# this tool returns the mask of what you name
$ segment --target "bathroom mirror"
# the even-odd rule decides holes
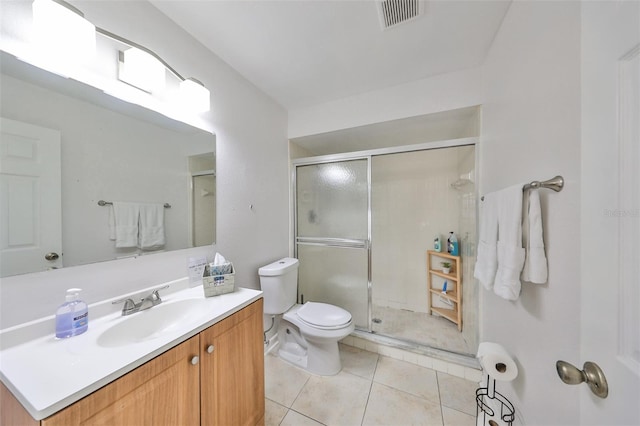
[[[39,271],[54,267],[67,267],[114,259],[212,244],[215,240],[215,135],[138,106],[121,101],[85,84],[44,71],[3,52],[0,58],[0,116],[11,121],[59,132],[60,146],[59,178],[60,190],[60,260],[45,267],[30,261],[24,262],[30,266],[16,266],[19,262],[10,261],[3,255],[0,276],[7,276]],[[167,204],[164,210],[165,245],[152,249],[117,248],[109,233],[111,201]],[[20,251],[30,244],[28,240],[22,247],[19,238],[9,241],[16,230],[16,217],[32,215],[32,211],[10,211],[15,197],[5,165],[1,175],[2,203],[2,250]],[[57,214],[48,212],[52,203],[30,199],[22,193],[19,198],[44,218]],[[34,242],[40,239],[39,231],[34,227],[34,232],[25,232]],[[3,162],[7,152],[7,136],[3,130]],[[47,157],[36,152],[39,161]],[[45,253],[59,251],[42,248]]]

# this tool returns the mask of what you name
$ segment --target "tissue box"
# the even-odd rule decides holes
[[[203,288],[205,297],[210,297],[232,292],[234,291],[235,281],[235,271],[231,262],[221,265],[216,265],[206,264],[203,274]],[[219,273],[221,272],[229,272],[227,273]]]

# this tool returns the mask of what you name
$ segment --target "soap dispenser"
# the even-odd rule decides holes
[[[79,299],[79,294],[82,290],[78,288],[72,288],[67,290],[66,295],[66,302],[59,307],[56,312],[56,338],[66,338],[78,335],[87,331],[88,327],[88,307],[86,303]]]

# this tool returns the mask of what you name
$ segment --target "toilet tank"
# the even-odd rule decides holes
[[[260,283],[264,299],[264,314],[281,314],[285,312],[296,303],[297,291],[298,265],[298,259],[292,258],[284,258],[267,265],[259,268]]]

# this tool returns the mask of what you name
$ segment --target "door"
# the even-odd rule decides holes
[[[296,256],[300,260],[298,292],[299,302],[311,301],[329,303],[350,311],[356,328],[370,330],[371,318],[370,301],[371,296],[370,247],[370,176],[369,157],[350,160],[302,165],[296,166],[296,237],[295,244]]]
[[[1,117],[0,126],[0,277],[62,267],[61,212],[60,132],[53,130]]]
[[[575,360],[580,369],[585,361],[596,362],[602,369],[609,385],[609,396],[605,399],[596,398],[585,385],[580,386],[580,424],[640,424],[640,266],[640,141],[640,83],[640,2],[606,1],[602,2],[582,2],[582,124],[581,253],[581,360]]]

